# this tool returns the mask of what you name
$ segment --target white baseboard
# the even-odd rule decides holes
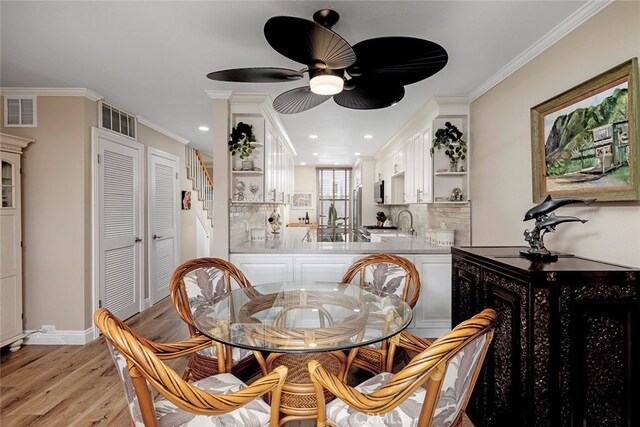
[[[144,300],[144,310],[148,309],[149,308],[153,305],[151,299],[152,298],[148,298]]]
[[[89,328],[83,331],[81,330],[58,330],[52,333],[45,333],[33,331],[25,331],[26,335],[24,345],[85,345],[93,340],[93,328]]]

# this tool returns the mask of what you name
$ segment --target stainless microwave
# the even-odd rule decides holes
[[[380,180],[374,184],[374,193],[375,203],[384,203],[384,180]]]

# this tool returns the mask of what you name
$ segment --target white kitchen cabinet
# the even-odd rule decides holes
[[[405,155],[404,146],[400,146],[392,155],[392,160],[393,164],[392,169],[392,173],[393,175],[405,172]]]
[[[469,163],[469,151],[466,159],[460,163],[463,169],[453,172],[449,171],[449,161],[444,149],[437,151],[431,157],[430,152],[435,132],[449,121],[457,126],[463,133],[469,150],[469,103],[467,97],[435,97],[430,99],[376,155],[378,162],[377,169],[386,181],[391,178],[389,189],[385,184],[385,203],[395,204],[438,203],[466,203],[470,200],[468,183]],[[456,187],[462,191],[462,200],[450,201],[451,193]],[[390,163],[391,171],[385,174],[389,167],[386,162]]]
[[[368,254],[335,254],[318,252],[301,254],[276,253],[266,254],[231,254],[230,261],[240,269],[254,285],[281,281],[320,281],[339,282],[351,264]],[[413,311],[413,320],[408,330],[415,335],[425,337],[437,337],[450,330],[451,322],[451,254],[399,254],[403,257],[414,263],[419,273],[421,281],[420,297]]]
[[[269,283],[290,281],[294,280],[293,257],[280,254],[231,254],[230,261],[243,272],[250,282],[254,285]]]
[[[451,329],[451,254],[433,254],[431,255],[417,255],[413,257],[413,261],[420,275],[421,281],[421,290],[419,299],[414,309],[414,316],[411,328],[414,334],[424,337],[437,337]]]
[[[231,104],[232,126],[236,127],[239,122],[243,122],[253,126],[253,132],[257,140],[252,144],[256,147],[250,156],[242,161],[238,155],[230,156],[231,166],[230,193],[232,203],[273,203],[284,204],[290,202],[293,188],[293,158],[296,154],[273,108],[269,97],[260,95],[239,94],[232,97]]]
[[[0,206],[0,227],[2,231],[0,235],[0,348],[10,344],[10,351],[14,352],[20,349],[24,339],[22,312],[22,251],[21,218],[22,214],[21,201],[21,152],[32,140],[0,133],[1,187],[2,202]]]
[[[320,281],[339,282],[353,261],[353,257],[349,255],[332,256],[328,255],[319,256],[316,254],[305,256],[295,256],[294,263],[294,277],[296,281]]]

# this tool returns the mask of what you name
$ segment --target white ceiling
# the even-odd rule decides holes
[[[269,46],[263,35],[263,24],[271,16],[284,15],[310,19],[316,10],[329,7],[339,12],[342,18],[332,29],[352,44],[368,38],[398,35],[424,38],[440,44],[449,52],[449,64],[435,76],[406,87],[406,97],[395,106],[380,110],[362,111],[345,109],[330,101],[303,113],[280,116],[298,154],[295,164],[352,164],[355,160],[354,151],[370,157],[433,95],[477,95],[508,68],[513,68],[539,40],[548,40],[552,30],[565,27],[594,3],[587,1],[237,1],[122,2],[0,2],[0,87],[83,87],[95,91],[115,106],[142,117],[190,141],[190,145],[207,153],[212,151],[211,134],[197,130],[200,125],[212,126],[211,100],[205,90],[230,90],[235,92],[270,93],[274,97],[287,90],[308,84],[307,77],[298,82],[263,84],[215,82],[205,77],[208,72],[225,68],[272,66],[301,69],[302,65],[280,55]],[[364,140],[363,134],[372,134],[374,139]],[[319,138],[311,141],[308,134],[317,134]]]

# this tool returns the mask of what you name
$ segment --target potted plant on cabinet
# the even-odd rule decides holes
[[[239,159],[243,160],[251,155],[256,146],[250,143],[252,142],[256,142],[256,138],[253,132],[251,125],[239,122],[236,127],[232,129],[232,133],[230,135],[230,140],[228,143],[230,152],[232,156],[238,155]]]
[[[447,121],[444,128],[441,128],[436,131],[432,146],[430,150],[432,157],[436,149],[439,150],[444,147],[445,149],[445,154],[450,158],[450,171],[455,172],[459,171],[458,166],[458,161],[466,159],[467,147],[466,141],[462,140],[463,133],[454,125]]]

